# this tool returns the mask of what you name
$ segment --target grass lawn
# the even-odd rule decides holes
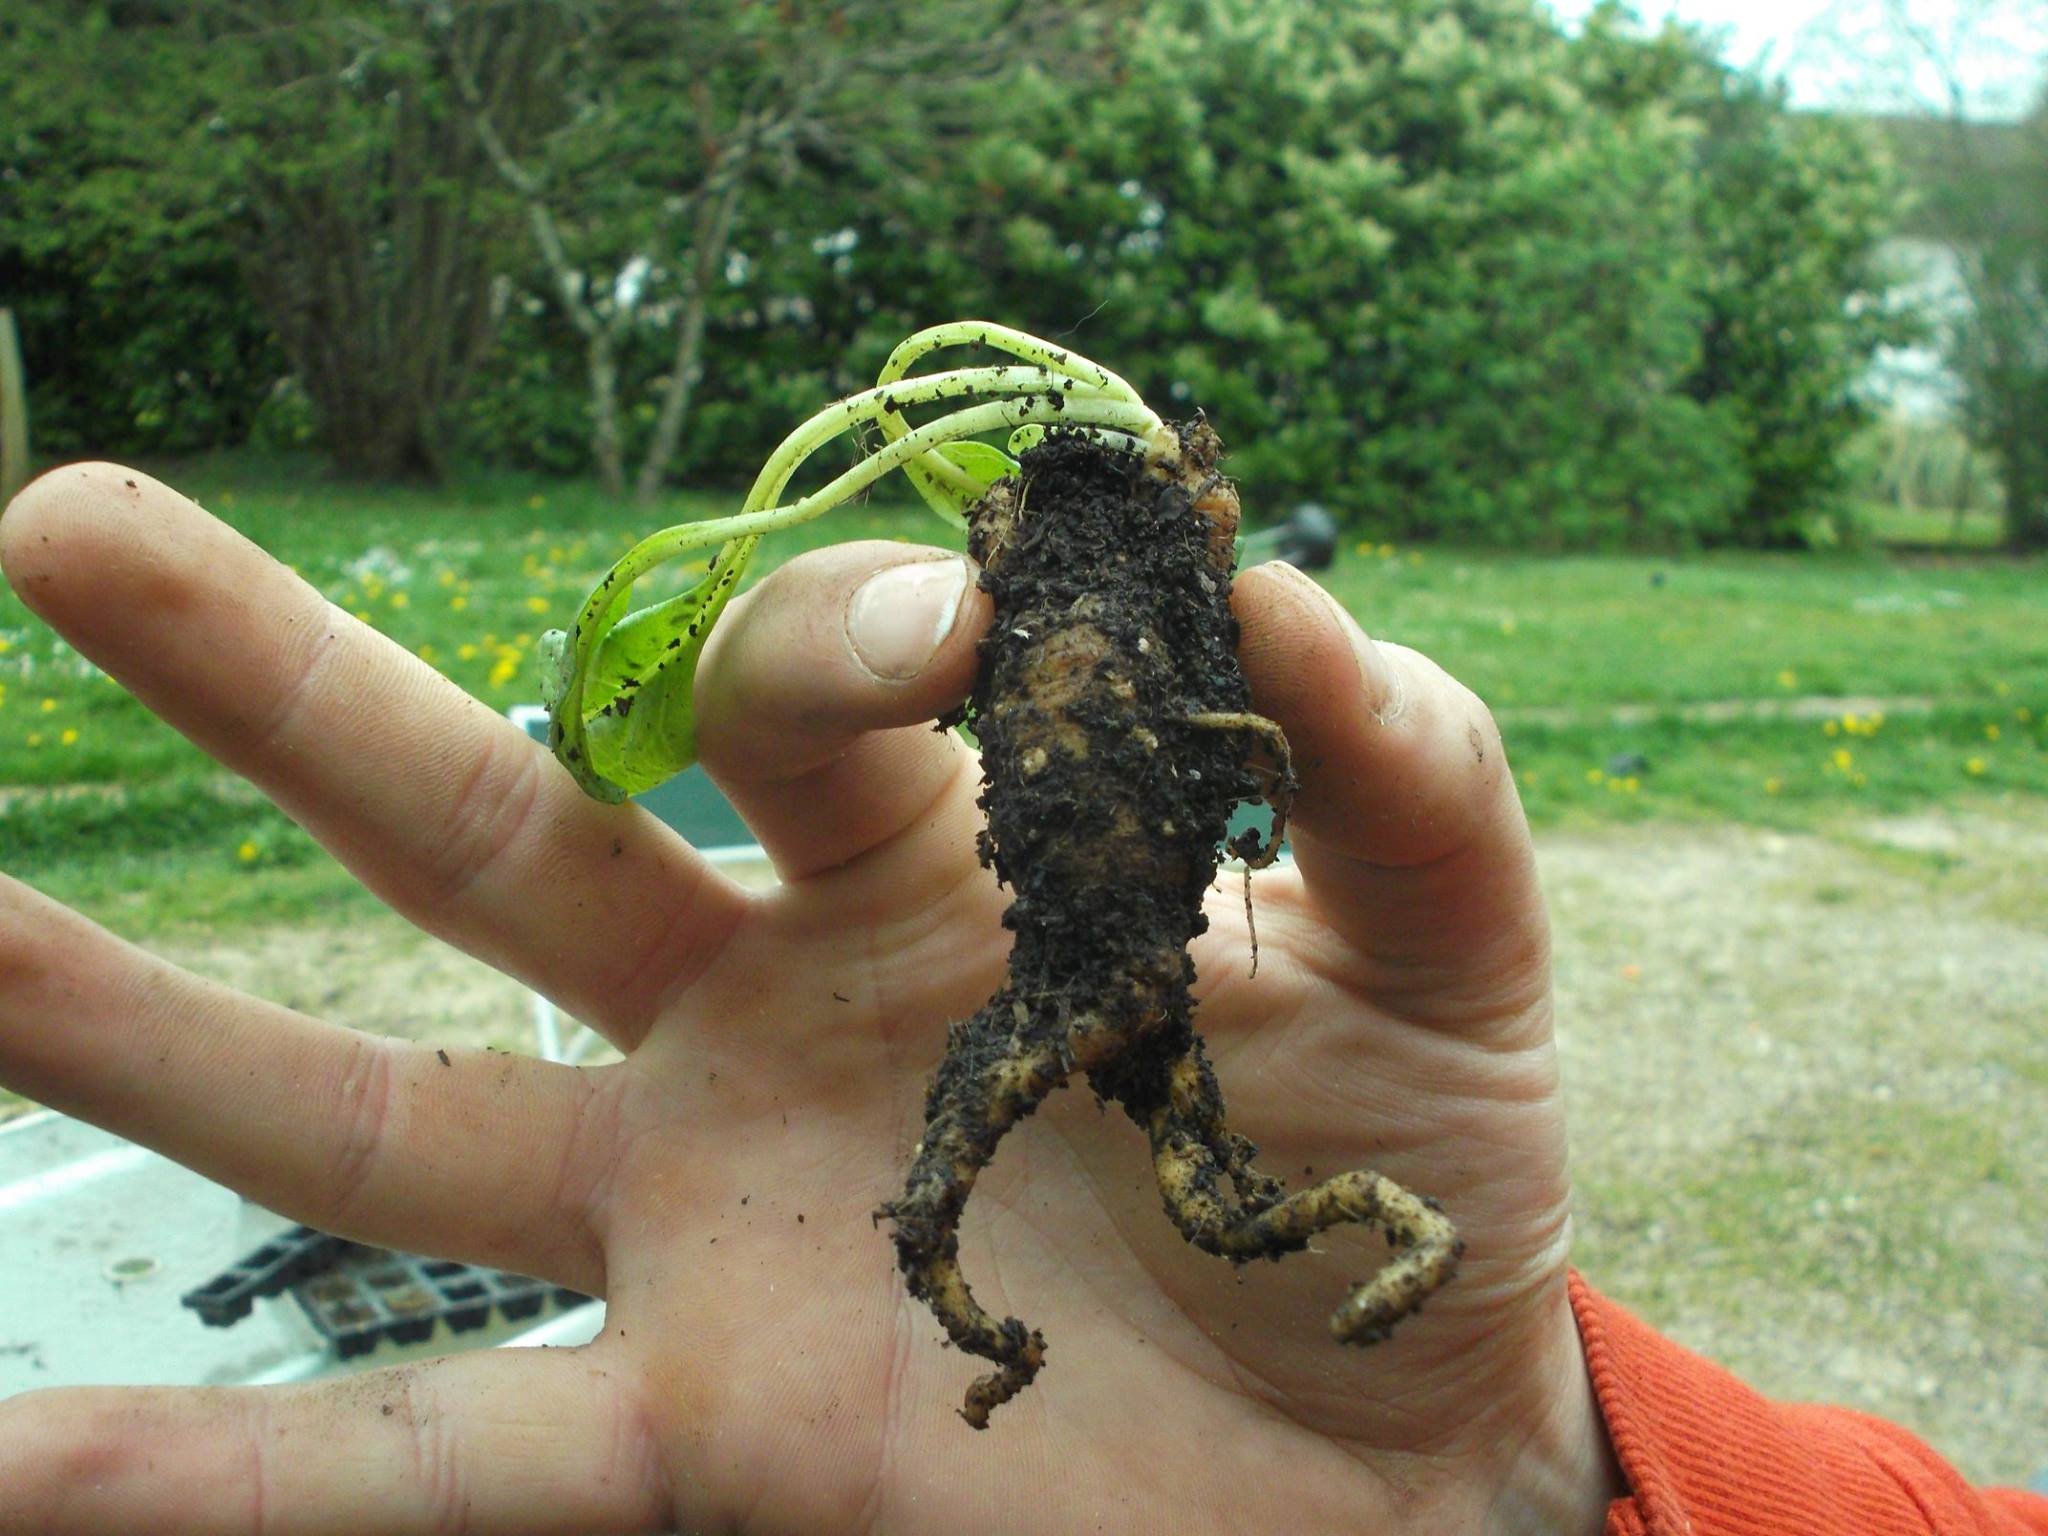
[[[1902,811],[1963,792],[2048,794],[2048,591],[2040,564],[1977,554],[1536,558],[1434,547],[1400,548],[1354,537],[1323,580],[1374,634],[1422,649],[1471,685],[1500,713],[1530,814],[1539,827],[1686,817],[1805,827],[1844,811]],[[164,727],[6,594],[0,594],[0,865],[134,934],[199,920],[215,928],[365,899],[302,833]],[[497,476],[438,491],[336,486],[302,465],[223,457],[161,471],[364,618],[497,708],[534,697],[537,634],[564,621],[613,556],[652,525],[729,510],[730,496],[677,495],[650,517],[609,502],[589,486]],[[876,502],[770,540],[760,571],[816,543],[859,537],[958,543],[938,521],[912,505]]]

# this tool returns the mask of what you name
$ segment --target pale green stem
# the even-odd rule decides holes
[[[990,322],[960,320],[928,328],[905,339],[892,352],[877,382],[887,384],[902,376],[913,362],[933,351],[950,345],[978,345],[1000,350],[1119,399],[1143,406],[1138,393],[1126,380],[1090,360],[1031,335]]]
[[[1118,375],[1082,357],[1023,332],[990,322],[960,321],[934,326],[914,334],[894,348],[877,379],[882,387],[902,378],[912,364],[932,352],[950,346],[981,346],[1005,351],[1071,381],[1074,387],[1144,406],[1136,390]],[[976,482],[940,454],[931,453],[919,456],[917,467],[960,494],[972,494]],[[878,422],[886,440],[895,440],[908,429],[905,423],[884,416]]]
[[[852,395],[822,410],[791,432],[763,466],[743,507],[742,514],[772,505],[794,472],[809,455],[847,429],[864,421],[875,421],[891,441],[901,437],[907,426],[900,415],[904,407],[972,394],[1030,394],[1056,391],[1064,395],[1101,398],[1105,391],[1087,381],[1073,380],[1041,366],[1002,365],[948,371],[907,380],[886,379],[871,389]],[[1151,427],[1158,422],[1139,404]]]
[[[795,472],[811,454],[845,430],[864,421],[883,420],[909,406],[973,394],[1042,392],[1065,387],[1077,395],[1094,390],[1085,380],[1066,386],[1065,377],[1038,366],[1000,366],[953,370],[903,382],[892,381],[845,398],[817,412],[786,436],[758,475],[739,513],[733,517],[680,525],[647,536],[616,564],[583,604],[571,633],[575,679],[564,705],[566,719],[570,705],[580,709],[582,684],[589,648],[628,599],[632,583],[656,565],[692,548],[747,536],[748,519],[771,507]]]
[[[878,387],[841,401],[810,419],[789,436],[761,472],[740,514],[682,524],[652,534],[630,549],[585,601],[571,635],[575,658],[571,684],[557,716],[580,734],[582,698],[589,651],[614,608],[626,602],[632,583],[665,561],[712,543],[750,546],[762,535],[807,521],[856,495],[894,469],[944,443],[1031,423],[1101,427],[1144,439],[1159,427],[1158,418],[1140,402],[1101,397],[1088,389],[1047,389],[1044,369],[1002,367],[956,371]],[[850,425],[906,405],[994,389],[1025,390],[1017,398],[985,402],[958,411],[903,434],[808,496],[784,507],[761,506],[778,494],[808,454]],[[745,551],[736,547],[719,558],[736,558]]]

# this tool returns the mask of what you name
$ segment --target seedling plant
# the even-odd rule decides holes
[[[667,528],[638,542],[596,586],[570,628],[542,638],[553,751],[588,793],[611,802],[655,786],[695,760],[692,682],[705,643],[763,536],[822,515],[900,469],[939,515],[963,528],[995,610],[968,703],[944,724],[970,723],[980,746],[987,822],[979,853],[1015,897],[1003,923],[1015,935],[1005,980],[983,1009],[952,1027],[901,1196],[882,1207],[909,1290],[928,1304],[955,1345],[996,1367],[969,1386],[962,1414],[976,1428],[1035,1377],[1047,1352],[1044,1337],[1015,1318],[995,1319],[976,1301],[958,1262],[958,1224],[975,1182],[1008,1130],[1079,1073],[1145,1133],[1167,1215],[1191,1244],[1240,1264],[1301,1251],[1320,1230],[1351,1221],[1382,1229],[1393,1256],[1349,1292],[1328,1322],[1338,1342],[1376,1342],[1451,1277],[1463,1245],[1438,1207],[1371,1171],[1346,1172],[1294,1193],[1255,1165],[1256,1146],[1227,1127],[1220,1088],[1195,1025],[1189,941],[1207,925],[1200,906],[1226,851],[1255,868],[1277,856],[1294,785],[1284,734],[1252,710],[1229,605],[1240,509],[1207,423],[1164,424],[1123,378],[1067,349],[993,323],[966,321],[921,330],[892,352],[875,387],[832,404],[795,429],[767,461],[737,515]],[[846,431],[862,432],[871,452],[815,492],[783,502],[791,478],[810,455]],[[703,576],[677,595],[632,611],[633,585],[662,565],[713,548]],[[961,346],[994,350],[1012,361],[912,375],[930,354]],[[1232,810],[1257,799],[1273,805],[1273,831],[1227,837]],[[1008,452],[976,439],[1007,431]],[[943,411],[917,426],[907,412]]]

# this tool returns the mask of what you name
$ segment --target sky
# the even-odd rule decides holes
[[[1888,111],[1946,107],[1945,72],[1929,65],[1925,52],[1953,61],[1970,116],[2011,116],[2022,110],[2048,67],[2048,0],[1635,0],[1637,11],[1651,24],[1669,18],[1724,33],[1724,58],[1742,67],[1757,65],[1789,82],[1794,103],[1803,107],[1862,107]],[[1592,8],[1592,0],[1549,0],[1566,22],[1576,22]],[[1918,52],[1903,34],[1916,32],[1927,46]]]

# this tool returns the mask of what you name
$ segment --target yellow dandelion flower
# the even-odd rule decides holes
[[[26,738],[26,745],[31,748],[40,748],[44,740],[42,733],[38,732],[30,732]]]
[[[2006,696],[2010,691],[2010,684],[2004,680],[1996,680],[1992,685],[1994,693],[2001,697]]]
[[[1354,546],[1354,554],[1361,556],[1368,556],[1374,552],[1375,546],[1373,542],[1365,539]]]
[[[1631,775],[1619,781],[1622,791],[1629,794],[1634,794],[1640,791],[1640,781],[1637,776]]]
[[[537,614],[543,614],[547,612],[550,605],[545,597],[534,595],[525,599],[524,605],[528,610]]]
[[[437,583],[444,587],[453,586],[457,579],[453,570],[444,568],[437,573]]]
[[[1831,737],[1838,735],[1841,729],[1840,722],[1831,718],[1824,722],[1823,729],[1824,733]]]
[[[1982,776],[1987,770],[1987,762],[1981,757],[1970,757],[1964,765],[1965,772],[1972,776]]]
[[[1780,671],[1777,675],[1777,683],[1782,689],[1791,690],[1798,686],[1798,676],[1793,670],[1788,668]]]
[[[368,610],[361,608],[352,609],[352,616],[358,620],[367,623],[371,621],[371,615]]]
[[[2013,712],[2013,717],[2017,722],[2024,723],[2030,722],[2033,717],[2031,709],[2025,706],[2018,706]],[[4,702],[4,688],[0,688],[0,702]]]
[[[567,557],[564,550],[559,546],[550,546],[547,557],[550,564],[561,564]]]
[[[1846,772],[1851,768],[1853,760],[1853,754],[1846,748],[1837,748],[1832,755],[1831,760],[1832,764],[1836,769]]]
[[[424,642],[416,648],[416,655],[423,661],[431,663],[436,659],[436,650],[431,642]]]
[[[1783,784],[1780,778],[1774,776],[1766,778],[1763,782],[1763,787],[1766,794],[1771,795],[1778,795],[1782,790]]]
[[[456,595],[450,599],[449,604],[450,610],[459,612],[467,609],[469,600],[466,596]]]
[[[1589,768],[1586,772],[1585,776],[1587,783],[1596,785],[1605,781],[1606,777],[1605,773],[1600,768]]]
[[[0,638],[0,654],[8,654],[13,648],[13,642],[5,638]]]
[[[537,511],[542,510],[546,504],[545,496],[537,492],[528,499],[527,506],[530,510]]]
[[[409,594],[403,591],[397,591],[392,594],[389,605],[395,609],[403,609],[409,607]]]
[[[40,702],[40,709],[44,714],[53,712],[58,708],[57,700],[52,697],[45,697]]]
[[[79,741],[80,734],[77,728],[66,728],[60,735],[60,744],[67,746],[75,745]]]
[[[252,863],[260,856],[260,847],[252,840],[246,840],[239,845],[237,852],[237,858],[244,863]]]
[[[475,643],[465,642],[458,646],[457,652],[458,658],[465,661],[474,659],[479,653],[479,648]]]
[[[1505,635],[1511,635],[1515,633],[1518,627],[1516,619],[1512,616],[1502,617],[1500,624],[1500,631]]]
[[[1378,554],[1381,559],[1388,560],[1395,558],[1397,549],[1390,543],[1381,543],[1378,548]]]
[[[2001,728],[1997,723],[1987,723],[1984,728],[1984,732],[1986,739],[1994,742],[2000,739],[2002,733]]]

